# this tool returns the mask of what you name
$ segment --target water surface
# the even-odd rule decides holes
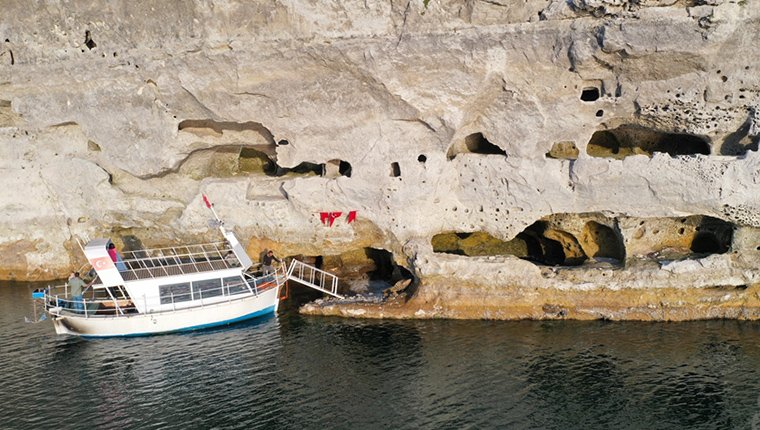
[[[753,421],[760,423],[760,323],[728,321],[671,323],[431,321],[379,321],[300,316],[293,311],[228,328],[179,335],[93,340],[56,336],[50,323],[26,324],[23,317],[31,315],[30,288],[27,284],[4,284],[0,286],[0,429],[91,428],[145,429],[158,428],[395,429],[488,428],[545,429],[677,429],[752,428]]]

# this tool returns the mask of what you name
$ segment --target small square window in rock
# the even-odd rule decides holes
[[[390,176],[393,177],[400,177],[401,175],[400,167],[398,162],[392,162],[391,165],[391,172]]]

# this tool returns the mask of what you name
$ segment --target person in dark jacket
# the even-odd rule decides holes
[[[264,275],[269,274],[274,272],[273,263],[275,261],[279,263],[281,260],[274,256],[273,251],[269,250],[262,259],[262,268]]]

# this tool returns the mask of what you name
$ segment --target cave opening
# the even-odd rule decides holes
[[[273,177],[279,177],[287,175],[322,176],[325,169],[323,164],[308,162],[303,162],[291,168],[282,167],[265,152],[261,148],[245,147],[241,147],[239,153],[237,163],[237,173],[242,174],[263,174]]]
[[[366,247],[354,249],[335,255],[321,257],[322,269],[337,275],[340,279],[339,289],[344,292],[351,291],[357,293],[380,293],[389,288],[399,281],[407,279],[415,279],[411,271],[395,262],[392,252],[378,248]]]
[[[693,237],[690,247],[691,251],[697,254],[722,254],[728,252],[732,245],[734,228],[733,224],[714,217],[704,216],[696,229],[696,233]]]
[[[451,146],[448,152],[447,156],[449,160],[453,159],[459,154],[463,153],[489,155],[498,155],[507,156],[506,152],[498,146],[490,142],[482,133],[478,132],[469,135],[462,141]]]
[[[368,273],[370,280],[379,280],[386,281],[391,284],[400,278],[400,274],[394,274],[397,270],[396,265],[393,259],[392,253],[383,249],[369,248],[365,248],[366,255],[374,264],[375,268],[376,269]]]
[[[492,155],[502,155],[506,156],[506,152],[504,150],[490,142],[482,133],[475,133],[465,137],[465,145],[469,153]]]
[[[547,237],[546,233],[549,231],[548,224],[544,221],[537,221],[529,226],[515,238],[525,240],[527,255],[519,257],[539,264],[555,266],[564,264],[566,259],[565,253],[563,249],[563,244],[555,238]]]
[[[329,178],[336,178],[342,176],[350,177],[352,172],[351,164],[343,160],[335,159],[328,161],[322,165],[322,176]]]
[[[710,155],[710,144],[704,139],[698,136],[687,134],[668,133],[644,127],[633,125],[624,125],[614,129],[597,131],[592,136],[587,146],[587,154],[594,157],[621,159],[633,155],[646,155],[650,157],[656,152],[666,153],[671,156],[686,155]]]
[[[722,249],[721,243],[714,233],[704,233],[700,232],[695,235],[691,245],[690,250],[695,253],[702,253],[706,254],[723,253],[726,251]]]
[[[321,164],[309,162],[302,162],[292,168],[285,168],[278,166],[276,172],[271,176],[283,176],[292,173],[302,175],[311,175],[322,176],[323,172],[323,165]]]

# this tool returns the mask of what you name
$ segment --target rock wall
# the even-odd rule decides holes
[[[696,301],[712,287],[740,287],[747,295],[757,281],[759,167],[758,140],[760,2],[756,0],[588,0],[341,2],[337,1],[213,2],[48,2],[38,4],[12,0],[4,3],[4,15],[13,19],[0,21],[0,164],[0,277],[7,279],[50,279],[62,276],[83,262],[76,239],[108,235],[125,247],[133,236],[147,246],[210,239],[201,194],[206,193],[255,254],[265,245],[285,255],[335,256],[367,248],[387,250],[416,279],[405,306],[416,316],[510,318],[547,316],[543,309],[565,309],[604,290],[624,291],[608,300],[611,309],[626,309],[627,294],[641,295],[641,306],[658,305],[658,287]],[[575,248],[573,263],[529,260],[512,252],[459,256],[435,251],[432,238],[441,234],[483,234],[505,243],[515,239],[537,222],[549,222],[556,233],[533,235]],[[725,252],[684,253],[676,219],[707,216],[728,223],[734,230]],[[591,220],[624,239],[613,263],[587,246],[599,230],[582,231]],[[646,221],[647,231],[662,230],[679,258],[664,258],[659,240],[636,240],[633,222]],[[529,297],[530,312],[510,311],[505,300],[484,308],[481,297]],[[341,217],[331,229],[320,223],[319,212],[357,210],[357,222],[349,224]],[[444,304],[446,313],[415,313],[433,300]],[[568,291],[562,304],[550,303],[553,296]],[[708,311],[694,311],[691,318],[716,316]]]

